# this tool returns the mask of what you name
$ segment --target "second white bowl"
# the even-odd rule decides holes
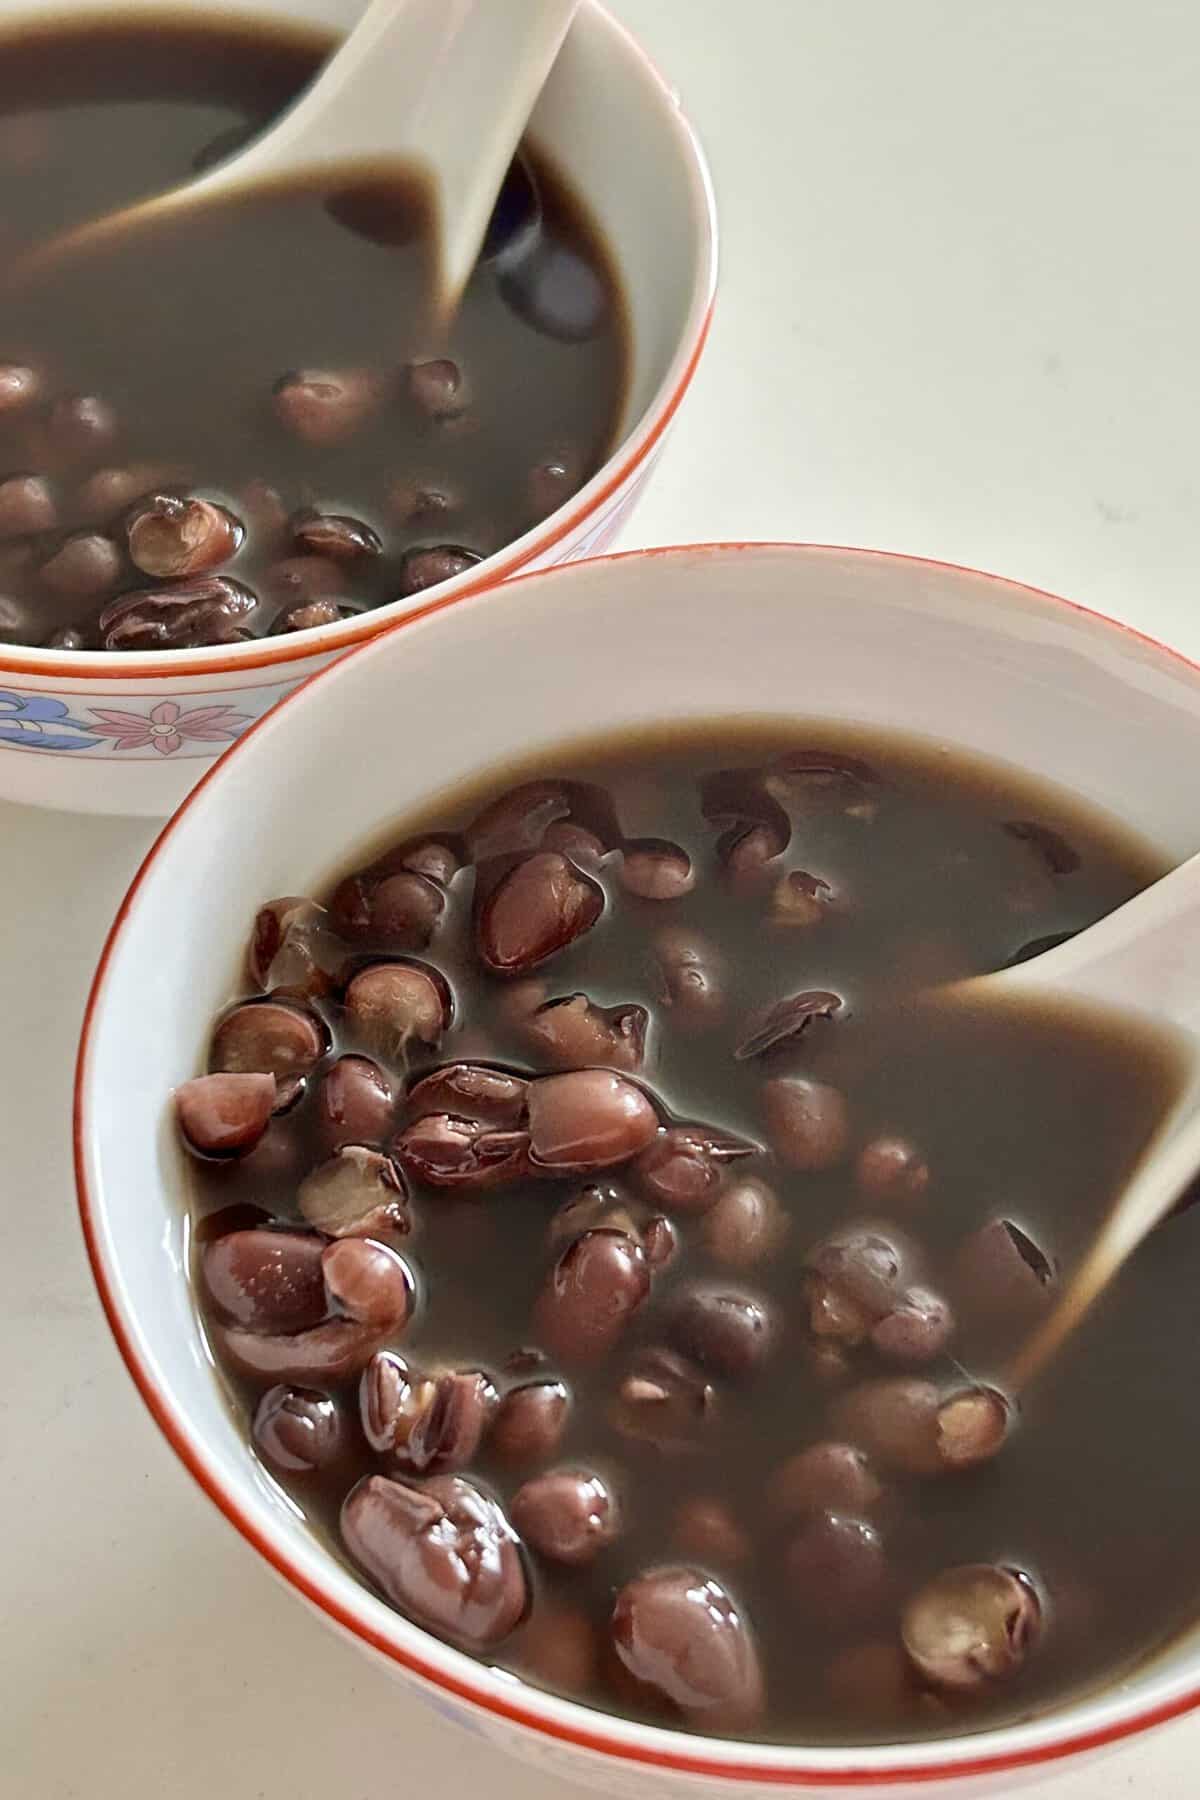
[[[715,213],[703,155],[673,93],[630,35],[594,0],[583,1],[531,121],[531,134],[586,202],[614,255],[629,308],[632,362],[624,412],[611,457],[577,495],[527,534],[434,592],[315,630],[223,648],[141,654],[78,654],[0,644],[0,798],[77,811],[166,815],[225,748],[303,679],[350,645],[376,635],[407,613],[491,587],[513,572],[586,556],[610,544],[639,496],[697,364],[707,333],[716,275]],[[353,25],[364,0],[238,0],[227,10],[235,24],[278,20],[343,32]],[[10,29],[27,15],[46,25],[47,7],[29,16],[29,0],[0,0],[0,25]],[[171,18],[206,13],[209,0],[174,0]],[[162,0],[133,0],[122,10],[154,17]],[[110,13],[106,0],[76,0],[69,12]]]
[[[314,1608],[446,1712],[506,1748],[622,1794],[763,1797],[787,1787],[825,1795],[874,1788],[894,1799],[1010,1791],[1022,1777],[1200,1703],[1200,1630],[1190,1634],[1115,1687],[1004,1730],[896,1746],[812,1749],[711,1740],[639,1725],[534,1690],[429,1637],[364,1588],[311,1536],[258,1466],[206,1355],[186,1276],[184,1164],[170,1117],[169,1088],[201,1067],[211,1017],[237,987],[248,926],[264,897],[315,890],[359,847],[466,776],[607,728],[748,714],[859,723],[922,735],[1033,771],[1122,820],[1176,860],[1198,849],[1200,824],[1186,772],[1200,751],[1200,671],[1157,645],[1050,597],[969,571],[869,553],[778,545],[645,552],[557,569],[405,625],[329,669],[260,724],[203,783],[164,832],[124,904],[105,953],[86,1018],[78,1076],[75,1143],[83,1223],[103,1301],[129,1369],[170,1443],[234,1525]]]

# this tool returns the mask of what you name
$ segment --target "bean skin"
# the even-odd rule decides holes
[[[648,1297],[651,1276],[642,1248],[621,1232],[599,1230],[586,1233],[566,1249],[546,1279],[535,1309],[534,1324],[538,1340],[554,1356],[569,1364],[594,1362],[613,1349],[633,1315]]]
[[[252,1437],[261,1454],[275,1466],[291,1474],[310,1473],[334,1463],[343,1448],[345,1436],[341,1416],[334,1401],[319,1391],[280,1384],[268,1390],[259,1401],[252,1424]]]
[[[410,1616],[467,1649],[482,1650],[500,1642],[518,1625],[529,1607],[529,1591],[517,1537],[498,1503],[473,1483],[456,1476],[435,1477],[419,1488],[371,1475],[360,1481],[343,1502],[340,1530],[349,1551],[395,1605]]]
[[[591,1562],[617,1537],[620,1527],[619,1508],[603,1479],[587,1471],[571,1469],[544,1473],[525,1482],[513,1497],[510,1510],[513,1524],[524,1540],[551,1561],[578,1567]]]
[[[206,1245],[201,1258],[202,1278],[211,1301],[227,1321],[250,1329],[277,1334],[302,1330],[318,1324],[325,1316],[327,1308],[322,1262],[323,1242],[316,1234],[254,1229],[229,1233]]]
[[[567,1426],[570,1409],[569,1390],[561,1380],[548,1379],[524,1384],[509,1391],[501,1400],[489,1439],[490,1452],[508,1464],[548,1460],[556,1451]]]
[[[409,1228],[406,1187],[400,1169],[380,1151],[358,1144],[346,1144],[337,1150],[334,1155],[309,1172],[297,1190],[297,1203],[307,1222],[326,1236],[375,1235],[388,1231],[406,1232]]]
[[[715,1729],[748,1729],[761,1714],[765,1701],[763,1677],[754,1642],[745,1619],[722,1584],[691,1566],[672,1566],[648,1571],[626,1584],[618,1594],[612,1617],[613,1640],[620,1660],[630,1673],[662,1694],[690,1721]]]
[[[174,1093],[180,1129],[188,1145],[199,1154],[212,1157],[241,1156],[250,1152],[264,1135],[277,1102],[275,1075],[265,1073],[227,1073],[204,1076],[182,1084]]]
[[[604,911],[603,888],[558,852],[538,852],[517,861],[484,898],[477,912],[476,943],[481,962],[494,974],[513,975],[527,973],[592,929]]]
[[[631,1082],[605,1069],[588,1069],[540,1078],[529,1089],[529,1131],[531,1155],[535,1164],[556,1173],[603,1168],[631,1160],[658,1133],[658,1116],[644,1093]]]
[[[1042,1607],[1035,1587],[1022,1573],[998,1565],[976,1564],[946,1571],[917,1592],[907,1603],[901,1619],[902,1644],[919,1673],[937,1686],[967,1694],[1014,1675],[1036,1645],[1042,1625]]]
[[[352,1144],[380,1149],[391,1133],[396,1101],[388,1078],[375,1062],[366,1057],[352,1054],[341,1057],[328,1068],[316,1089],[313,1104],[316,1133],[324,1149],[332,1153]]]
[[[827,1084],[799,1077],[776,1077],[765,1083],[763,1098],[768,1134],[778,1155],[788,1167],[802,1171],[827,1169],[842,1161],[849,1147],[849,1123],[845,1099],[839,1090]]]

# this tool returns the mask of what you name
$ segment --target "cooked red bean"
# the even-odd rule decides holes
[[[371,965],[354,975],[346,990],[344,1002],[346,1014],[361,1037],[389,1060],[403,1061],[409,1044],[432,1046],[439,1042],[452,1017],[452,1003],[444,979],[432,968],[416,963],[398,961]]]
[[[48,412],[46,432],[48,441],[54,454],[69,462],[92,461],[104,455],[116,437],[117,431],[116,415],[109,403],[94,395],[69,395],[56,400]]]
[[[939,1406],[936,1423],[937,1448],[943,1466],[951,1470],[969,1468],[989,1460],[997,1454],[1007,1440],[1012,1422],[1013,1409],[1004,1395],[992,1388],[978,1386],[963,1389],[947,1396]]]
[[[50,484],[45,478],[35,474],[14,474],[0,481],[0,540],[53,530],[57,521],[57,507]]]
[[[201,1268],[207,1293],[224,1318],[247,1329],[272,1334],[299,1332],[317,1324],[327,1315],[327,1301],[322,1264],[324,1245],[316,1234],[259,1229],[231,1232],[205,1245],[201,1258]]]
[[[534,1163],[555,1172],[597,1169],[631,1160],[648,1144],[658,1131],[658,1118],[647,1096],[631,1082],[606,1070],[592,1069],[542,1077],[530,1084],[528,1103],[530,1150]]]
[[[465,1468],[474,1460],[496,1406],[496,1392],[487,1377],[479,1370],[425,1372],[413,1369],[391,1353],[379,1352],[369,1363],[360,1380],[360,1407],[365,1433],[375,1449],[387,1452],[398,1469],[411,1474],[435,1475]]]
[[[111,539],[98,533],[83,532],[70,535],[40,567],[39,577],[43,585],[56,595],[69,599],[97,599],[111,592],[120,581],[124,567],[121,554]]]
[[[206,1075],[182,1084],[174,1093],[181,1132],[190,1146],[201,1154],[214,1157],[246,1155],[264,1135],[277,1101],[275,1076],[268,1073],[230,1073]]]
[[[631,1171],[631,1179],[648,1198],[671,1211],[703,1212],[715,1202],[725,1164],[754,1154],[759,1146],[730,1132],[703,1125],[673,1126],[659,1132],[637,1159]]]
[[[406,1103],[407,1116],[412,1120],[440,1113],[451,1113],[497,1129],[514,1129],[523,1124],[527,1110],[529,1083],[519,1076],[483,1065],[467,1063],[450,1064],[417,1082],[409,1092]]]
[[[287,1105],[325,1052],[327,1040],[323,1025],[316,1016],[297,1004],[266,1000],[245,1003],[227,1012],[217,1026],[210,1049],[209,1061],[212,1072],[262,1072],[274,1075],[278,1086],[278,1104]]]
[[[889,1202],[894,1200],[911,1201],[919,1199],[928,1187],[930,1175],[929,1166],[917,1148],[904,1138],[884,1136],[873,1140],[864,1147],[857,1160],[855,1171],[859,1186],[867,1196]]]
[[[925,1585],[906,1603],[900,1623],[904,1648],[921,1675],[938,1686],[967,1693],[1016,1674],[1035,1647],[1041,1631],[1042,1609],[1038,1594],[1030,1579],[1014,1569],[980,1563],[949,1570]]]
[[[165,491],[173,491],[173,484],[183,473],[150,462],[95,469],[77,489],[77,505],[82,517],[120,532],[126,522],[124,516],[133,503],[146,498],[157,498]]]
[[[913,1474],[935,1474],[943,1467],[938,1441],[939,1392],[933,1383],[913,1377],[888,1377],[863,1383],[839,1398],[833,1411],[836,1428],[851,1442],[857,1444],[882,1466]]]
[[[954,1316],[948,1304],[940,1295],[925,1287],[913,1286],[906,1291],[894,1309],[876,1322],[870,1333],[871,1341],[877,1351],[890,1361],[914,1364],[932,1361],[944,1351],[954,1332]]]
[[[377,1150],[353,1142],[338,1149],[332,1157],[309,1172],[297,1191],[297,1203],[307,1222],[327,1236],[372,1235],[409,1229],[404,1179],[395,1163]]]
[[[604,1229],[587,1232],[567,1248],[547,1277],[535,1307],[534,1326],[538,1340],[553,1355],[568,1363],[592,1362],[609,1352],[620,1338],[633,1315],[649,1295],[650,1273],[642,1248],[623,1233]]]
[[[618,873],[623,886],[632,895],[649,901],[666,901],[680,898],[693,890],[696,877],[690,856],[682,847],[659,839],[630,840],[625,844]]]
[[[621,1436],[650,1443],[661,1452],[688,1452],[708,1437],[719,1413],[715,1387],[702,1369],[670,1350],[652,1349],[640,1352],[618,1386],[611,1412],[611,1422]]]
[[[27,365],[9,362],[0,365],[0,414],[9,417],[29,409],[41,397],[42,385],[40,376],[35,369]]]
[[[566,1429],[570,1410],[570,1396],[566,1385],[559,1379],[546,1379],[526,1383],[510,1390],[500,1401],[489,1438],[489,1448],[492,1454],[509,1463],[545,1461],[554,1455]]]
[[[261,1397],[254,1415],[252,1434],[256,1446],[269,1462],[288,1473],[308,1473],[325,1467],[336,1460],[344,1447],[345,1436],[338,1406],[329,1396],[319,1391],[280,1384],[271,1388]]]
[[[911,1247],[896,1230],[853,1222],[821,1240],[806,1254],[805,1265],[813,1279],[810,1288],[810,1322],[819,1335],[844,1336],[847,1342],[855,1342],[875,1324],[909,1299],[909,1277],[916,1261]],[[831,1328],[832,1310],[840,1305],[842,1317],[853,1324],[843,1333]]]
[[[418,408],[430,418],[445,419],[457,417],[465,411],[470,401],[469,386],[459,365],[450,358],[442,357],[409,363],[406,372],[406,380],[409,394]]]
[[[299,370],[284,375],[275,386],[273,399],[276,416],[286,430],[309,445],[318,448],[332,448],[344,443],[356,433],[375,409],[379,398],[378,383],[365,371]]]
[[[219,1350],[240,1374],[261,1381],[310,1385],[335,1384],[357,1375],[378,1345],[381,1334],[379,1328],[354,1320],[336,1317],[306,1330],[280,1334],[261,1333],[241,1327],[218,1326],[214,1333]]]
[[[338,928],[347,934],[367,939],[376,947],[399,951],[425,949],[441,925],[447,899],[440,885],[415,871],[403,870],[377,878],[350,877],[338,887],[331,904],[331,913]]]
[[[804,1520],[786,1553],[786,1576],[802,1619],[842,1629],[880,1610],[887,1596],[888,1568],[883,1541],[876,1527],[863,1519],[826,1510]]]
[[[324,1149],[332,1153],[350,1145],[381,1147],[390,1137],[394,1118],[395,1102],[389,1081],[377,1064],[367,1057],[352,1054],[341,1057],[327,1069],[316,1088],[312,1103],[315,1133]]]
[[[750,1627],[722,1584],[689,1565],[653,1569],[627,1583],[618,1594],[612,1618],[613,1641],[623,1665],[639,1680],[659,1692],[691,1721],[729,1730],[746,1729],[759,1718],[765,1703],[763,1677]]]
[[[288,611],[272,625],[272,633],[288,633],[318,629],[338,622],[350,616],[356,609],[324,599]]]
[[[326,993],[331,982],[323,964],[334,954],[325,925],[325,910],[302,896],[285,896],[264,905],[256,915],[247,957],[250,976],[262,990],[282,987],[316,995]]]
[[[604,908],[604,894],[599,885],[558,852],[541,852],[520,859],[504,874],[482,901],[476,918],[476,945],[484,967],[497,974],[523,974],[567,947],[595,925]]]
[[[510,1511],[513,1525],[527,1544],[553,1562],[576,1566],[590,1563],[617,1537],[620,1527],[619,1509],[613,1496],[602,1478],[586,1470],[570,1469],[542,1473],[525,1482],[513,1496]]]
[[[309,510],[298,515],[292,520],[293,536],[301,552],[342,562],[377,556],[382,552],[382,541],[376,532],[364,522],[344,514],[330,514]]]
[[[247,625],[259,606],[255,593],[231,577],[210,574],[177,581],[161,588],[136,590],[119,596],[100,615],[98,625],[106,650],[121,651],[191,648],[239,641],[239,632]]]
[[[684,1291],[674,1299],[670,1314],[670,1334],[679,1350],[716,1374],[731,1379],[744,1379],[760,1369],[771,1351],[774,1334],[770,1314],[762,1301],[751,1296],[701,1285]]]
[[[136,510],[125,526],[129,559],[145,573],[159,579],[189,577],[215,568],[235,555],[245,535],[242,523],[223,507],[201,499],[187,499],[171,494],[158,494]]]
[[[804,1078],[788,1076],[772,1078],[764,1086],[763,1098],[767,1130],[777,1154],[791,1168],[805,1171],[827,1169],[843,1160],[849,1145],[849,1122],[845,1096],[832,1085]]]
[[[744,1032],[734,1051],[735,1058],[740,1061],[762,1056],[782,1047],[794,1048],[816,1020],[829,1020],[841,1009],[842,1002],[838,995],[824,990],[807,990],[784,998],[759,1011],[748,1022]]]
[[[366,1238],[347,1237],[328,1245],[322,1253],[322,1271],[329,1299],[351,1321],[382,1331],[401,1331],[407,1324],[413,1304],[414,1285],[411,1273],[402,1258],[385,1245]]]
[[[556,1256],[570,1243],[588,1231],[598,1229],[620,1231],[638,1243],[642,1243],[642,1229],[639,1217],[628,1197],[615,1187],[592,1183],[577,1194],[563,1201],[550,1218],[546,1234],[547,1246]]]
[[[444,1114],[424,1115],[406,1128],[394,1142],[392,1154],[413,1179],[446,1188],[479,1189],[498,1186],[529,1173],[528,1136],[525,1131],[490,1128],[477,1120]]]
[[[773,1510],[784,1518],[824,1512],[868,1518],[882,1497],[883,1489],[865,1453],[852,1444],[823,1440],[788,1458],[775,1473],[768,1488],[768,1500]]]
[[[640,1237],[647,1260],[653,1271],[669,1266],[680,1252],[680,1235],[672,1221],[662,1214],[651,1216],[641,1228]]]
[[[482,1649],[499,1642],[521,1622],[530,1600],[518,1539],[498,1503],[473,1484],[457,1476],[435,1477],[418,1488],[372,1475],[360,1481],[343,1502],[340,1530],[348,1549],[394,1603],[412,1617],[467,1648]]]
[[[746,1176],[727,1182],[705,1214],[703,1223],[704,1239],[710,1253],[718,1262],[738,1270],[749,1269],[769,1259],[782,1244],[789,1222],[773,1189],[757,1178]]]
[[[649,1016],[645,1008],[632,1004],[606,1008],[593,1004],[583,992],[549,1000],[535,1009],[527,1020],[524,1033],[536,1054],[560,1067],[579,1068],[599,1063],[628,1073],[639,1069],[644,1059]]]
[[[440,544],[430,547],[411,550],[402,559],[400,577],[400,597],[410,597],[431,587],[455,578],[479,563],[481,558],[478,553],[463,546],[452,544]]]

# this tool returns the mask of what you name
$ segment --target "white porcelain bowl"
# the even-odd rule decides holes
[[[1174,859],[1200,847],[1200,818],[1189,773],[1200,755],[1200,669],[1113,623],[1048,596],[963,569],[872,553],[791,546],[691,547],[606,558],[520,579],[496,594],[412,619],[332,666],[261,722],[202,782],[159,838],[122,907],[101,962],[83,1030],[76,1101],[77,1172],[84,1230],[107,1316],[134,1379],[174,1449],[227,1517],[311,1606],[448,1716],[516,1753],[621,1794],[764,1797],[786,1787],[827,1795],[877,1788],[891,1799],[1010,1792],[1024,1777],[1200,1703],[1200,1629],[1112,1688],[1018,1726],[945,1741],[839,1750],[723,1742],[636,1725],[536,1691],[430,1638],[358,1584],[306,1530],[258,1468],[207,1359],[185,1276],[183,1168],[170,1114],[168,1089],[201,1067],[210,1018],[236,988],[248,926],[260,901],[274,893],[311,891],[378,830],[477,770],[608,727],[753,713],[892,726],[1033,770],[1127,822]],[[353,721],[354,760],[338,751],[346,721]]]
[[[530,125],[532,133],[584,197],[614,253],[628,302],[632,340],[631,380],[613,454],[582,490],[530,532],[436,591],[439,604],[491,586],[515,571],[579,558],[610,545],[650,473],[704,348],[715,285],[716,245],[712,192],[702,153],[673,93],[632,38],[596,0],[583,1]],[[217,649],[116,655],[74,654],[0,644],[0,798],[79,811],[165,816],[223,749],[303,679],[351,644],[377,634],[422,603],[405,599],[329,627]],[[353,24],[365,0],[237,0],[220,11],[234,20],[279,20],[343,31]],[[47,16],[48,8],[31,9],[30,0],[0,0],[0,25]],[[211,13],[211,0],[172,0],[170,16]],[[74,0],[69,13],[111,14],[107,0]],[[154,15],[163,0],[130,0],[121,11]]]

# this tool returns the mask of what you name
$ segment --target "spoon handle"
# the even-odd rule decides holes
[[[538,96],[568,30],[579,0],[372,0],[353,31],[288,113],[240,156],[189,191],[267,179],[295,170],[388,158],[423,172],[430,180],[439,228],[442,296],[446,308],[455,306],[474,266],[503,180]]]
[[[1143,1239],[1167,1216],[1200,1168],[1200,1093],[1195,1079],[1149,1146],[1137,1169],[1051,1313],[1023,1345],[1007,1376],[1007,1388],[1014,1396],[1023,1391],[1061,1347]]]
[[[1103,919],[1060,946],[987,981],[999,980],[1014,993],[1019,988],[1076,997],[1123,1010],[1148,1014],[1154,1022],[1178,1027],[1200,1039],[1200,854],[1190,858]]]
[[[1120,1197],[1052,1312],[1022,1347],[1009,1376],[1014,1393],[1019,1392],[1041,1371],[1147,1234],[1168,1214],[1200,1167],[1200,995],[1200,858],[1198,854],[1177,867],[1130,901],[1066,943],[996,977],[985,977],[978,984],[980,991],[996,982],[1011,994],[1039,994],[1048,998],[1078,999],[1129,1015],[1141,1013],[1158,1026],[1175,1029],[1192,1064],[1191,1077],[1147,1147]]]

